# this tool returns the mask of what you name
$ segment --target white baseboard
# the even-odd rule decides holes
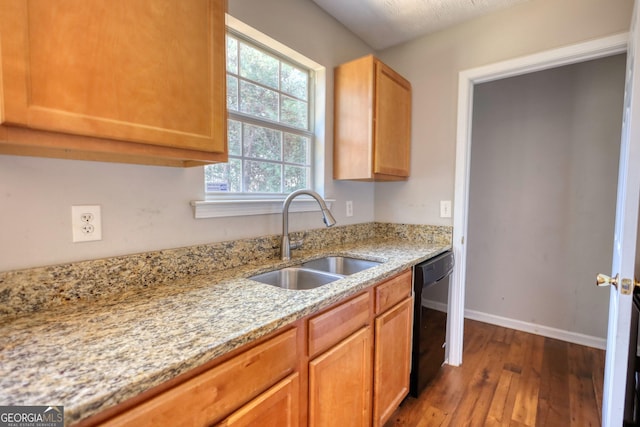
[[[422,299],[422,305],[431,309],[447,313],[448,308],[447,304],[431,300],[426,300]]]
[[[465,318],[479,321],[543,336],[577,344],[600,349],[606,349],[606,339],[563,330],[536,324],[507,318],[491,314],[465,309]]]

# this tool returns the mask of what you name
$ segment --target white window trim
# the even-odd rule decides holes
[[[307,58],[290,48],[231,16],[226,13],[226,23],[227,27],[251,38],[262,44],[279,52],[314,71],[314,83],[315,91],[313,111],[315,120],[314,133],[313,174],[314,190],[324,196],[325,164],[324,160],[325,154],[325,130],[323,125],[325,121],[326,81],[326,69],[321,65]],[[207,218],[270,214],[281,213],[286,195],[270,196],[242,195],[224,195],[207,196],[205,200],[192,201],[191,205],[196,219]],[[309,212],[319,210],[317,202],[311,198],[307,199],[301,197],[295,199],[290,206],[290,212]],[[325,200],[329,209],[334,200]],[[204,188],[204,176],[201,184]]]
[[[285,198],[268,200],[256,199],[240,199],[195,201],[191,202],[194,212],[195,219],[207,218],[260,215],[267,214],[281,214]],[[289,212],[311,212],[320,210],[318,203],[312,198],[306,199],[301,197],[293,200],[289,208]],[[325,199],[327,207],[331,210],[332,204],[335,200],[331,199]]]

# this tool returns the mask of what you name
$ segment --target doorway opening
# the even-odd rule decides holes
[[[474,89],[468,218],[465,317],[604,350],[606,344],[608,303],[605,291],[592,285],[597,273],[610,270],[616,210],[616,200],[626,62],[625,53],[479,84]]]
[[[456,257],[456,266],[453,273],[450,300],[451,330],[449,336],[449,346],[448,363],[454,365],[462,364],[463,332],[463,325],[465,313],[465,292],[467,257],[467,246],[468,226],[471,148],[471,132],[473,112],[474,86],[481,83],[491,82],[506,78],[610,56],[627,52],[627,34],[622,34],[542,53],[461,72],[459,78],[458,121],[458,130],[456,154],[456,165],[453,249]],[[495,280],[507,280],[503,276]]]

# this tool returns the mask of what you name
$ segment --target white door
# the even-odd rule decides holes
[[[617,288],[612,286],[610,291],[609,319],[607,341],[603,401],[603,427],[618,427],[623,426],[626,381],[628,368],[632,305],[632,295],[624,295],[620,291],[624,279],[633,281],[636,277],[640,278],[640,267],[636,273],[636,260],[638,252],[638,214],[640,198],[640,67],[636,50],[639,49],[637,25],[640,11],[636,0],[633,14],[629,40],[621,148],[618,184],[617,205],[612,268],[612,274],[619,277]]]

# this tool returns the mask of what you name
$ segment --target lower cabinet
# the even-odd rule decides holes
[[[383,282],[372,289],[311,318],[308,323],[309,337],[309,427],[326,426],[381,426],[388,420],[409,391],[409,383],[412,337],[413,304],[411,271],[406,271]]]
[[[122,403],[123,410],[112,409],[113,416],[105,421],[106,413],[83,421],[80,426],[136,427],[265,426],[269,427],[324,426],[356,427],[381,426],[389,419],[409,390],[412,322],[413,312],[412,277],[410,269],[327,309],[299,321],[267,340],[251,345],[244,351],[208,369],[195,374],[177,385],[161,385],[146,401],[140,395],[137,405]]]
[[[299,425],[299,398],[300,394],[299,385],[299,374],[297,373],[288,377],[235,412],[217,426],[234,427],[257,426],[266,427],[293,427]]]
[[[413,298],[408,298],[375,319],[375,340],[376,344],[374,362],[374,384],[373,423],[374,427],[383,426],[409,392],[409,384],[411,353],[411,338],[413,311]]]
[[[372,376],[371,361],[372,340],[370,327],[365,327],[313,360],[309,364],[309,427],[316,427],[322,426],[331,427],[338,426],[345,427],[365,427],[371,425],[371,380]]]

